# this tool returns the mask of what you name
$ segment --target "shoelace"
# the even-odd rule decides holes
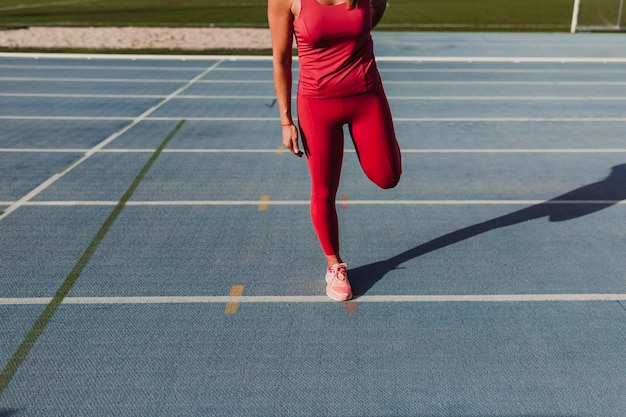
[[[341,281],[346,281],[347,279],[347,275],[346,270],[347,264],[343,263],[331,267],[331,269],[333,273],[333,279],[337,279]]]

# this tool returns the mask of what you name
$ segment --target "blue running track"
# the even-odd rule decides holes
[[[0,417],[195,416],[626,417],[626,141],[626,43],[620,34],[507,34],[375,33],[376,51],[403,153],[404,173],[398,188],[382,192],[365,179],[349,139],[338,202],[343,250],[356,296],[352,302],[334,303],[324,295],[324,259],[310,224],[308,212],[309,181],[305,162],[282,150],[269,57],[1,54],[0,63]]]

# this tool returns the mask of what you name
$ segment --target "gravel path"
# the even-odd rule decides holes
[[[271,49],[271,43],[269,29],[223,28],[150,28],[128,27],[117,28],[109,27],[87,28],[65,27],[29,27],[29,28],[0,31],[0,47],[11,48],[39,48],[48,49],[52,48],[67,49],[77,48],[82,49],[106,49],[110,50],[121,49],[159,49],[182,50],[231,49]]]

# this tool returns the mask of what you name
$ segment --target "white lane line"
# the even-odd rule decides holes
[[[54,121],[133,121],[135,117],[109,116],[103,116],[105,117],[97,116],[22,116],[18,115],[12,116],[4,115],[0,115],[0,120],[31,120]]]
[[[189,82],[189,79],[156,79],[134,78],[88,78],[42,77],[0,77],[0,81],[23,82],[23,81],[34,82],[58,82],[81,83],[156,83],[160,84],[169,83],[173,83],[180,84]]]
[[[481,85],[479,86],[492,85],[496,86],[507,85],[511,86],[520,85],[551,86],[622,86],[626,85],[626,81],[561,81],[556,79],[554,80],[530,81],[521,80],[501,81],[494,80],[490,81],[448,80],[431,81],[413,80],[384,80],[385,85],[451,85],[455,86],[460,85]],[[128,78],[81,78],[47,77],[0,77],[0,81],[21,82],[57,82],[80,83],[156,83],[160,84],[169,83],[174,83],[179,84],[188,82],[188,79],[150,79]],[[216,79],[214,80],[201,80],[196,83],[200,84],[273,84],[272,79],[248,80]]]
[[[626,205],[626,200],[349,200],[349,205],[446,205],[453,206],[459,205],[463,206],[472,205],[517,205],[526,206],[542,204],[565,205]],[[252,206],[256,206],[260,204],[280,206],[309,205],[310,201],[306,200],[272,200],[268,201],[262,200],[166,200],[144,201],[128,201],[125,206]],[[37,207],[59,207],[82,206],[115,206],[118,201],[79,200],[69,201],[32,201],[24,202],[22,206]],[[346,200],[337,200],[335,204],[346,204]],[[14,202],[0,202],[5,205],[14,204]]]
[[[400,68],[388,67],[384,66],[379,68],[380,73],[449,73],[453,74],[462,73],[526,74],[597,74],[625,74],[620,65],[617,69],[604,63],[595,62],[592,67],[574,68],[569,67],[553,68],[518,67],[500,68],[478,67],[474,68],[470,67],[449,68],[439,67],[432,68],[415,66]],[[0,69],[51,70],[101,71],[145,71],[156,72],[161,71],[184,72],[195,72],[205,67],[199,66],[173,66],[113,65],[109,66],[99,65],[60,65],[35,63],[33,64],[0,64]],[[245,67],[245,68],[230,67],[216,68],[214,72],[237,73],[247,73],[272,72],[272,67],[268,66]],[[298,72],[299,68],[295,66],[292,71]]]
[[[518,85],[551,86],[621,86],[626,85],[626,81],[566,81],[554,80],[532,81],[496,81],[498,80],[490,81],[451,81],[447,80],[435,81],[405,80],[403,81],[391,80],[384,80],[384,85],[459,85],[471,85],[486,86],[490,85],[497,86],[514,86]]]
[[[500,117],[427,117],[394,117],[394,122],[492,122],[496,123],[513,122],[597,122],[601,123],[612,122],[626,122],[626,117]],[[4,115],[0,115],[0,120],[56,120],[61,121],[65,120],[88,121],[132,121],[136,118],[117,116],[109,117],[87,116],[24,116],[16,115],[12,116]],[[198,121],[202,122],[206,121],[247,122],[277,122],[279,118],[273,117],[162,117],[155,117],[144,117],[144,121],[178,121],[182,119],[189,121]]]
[[[438,118],[434,117],[394,117],[394,122],[569,122],[599,122],[603,123],[608,122],[626,122],[626,117],[499,117],[442,117]]]
[[[174,54],[170,55],[152,54],[114,54],[62,53],[12,52],[0,52],[0,57],[13,58],[52,59],[81,60],[99,60],[110,61],[114,60],[127,61],[225,61],[266,61],[271,62],[272,58],[270,55],[263,56],[247,55],[178,55]],[[293,58],[297,61],[297,56]]]
[[[275,149],[164,149],[161,153],[247,153],[261,153],[276,154],[277,150]],[[58,149],[44,148],[0,148],[0,153],[81,153],[86,152],[90,149],[84,149],[62,148]],[[134,149],[112,148],[109,148],[98,151],[100,153],[154,153],[155,149]],[[353,150],[346,150],[346,152],[356,152]]]
[[[593,63],[592,67],[576,69],[567,67],[557,68],[512,67],[508,68],[469,67],[459,68],[426,68],[414,67],[396,68],[383,66],[378,68],[381,73],[405,73],[432,74],[447,73],[453,74],[462,73],[524,74],[599,74],[624,74],[623,69],[616,69],[610,66],[606,66],[602,63]],[[148,66],[138,65],[134,66],[128,65],[105,66],[95,65],[75,65],[19,64],[0,64],[0,69],[68,70],[87,71],[99,71],[103,70],[124,71],[161,71],[184,72],[197,71],[203,68],[191,66]],[[273,72],[271,66],[259,66],[255,67],[238,68],[234,67],[216,68],[214,72],[245,73]],[[300,69],[294,66],[293,71],[297,73]]]
[[[425,74],[434,73],[432,74],[447,73],[453,74],[460,73],[472,73],[480,74],[484,73],[497,74],[554,74],[560,75],[565,74],[617,74],[624,75],[624,69],[611,69],[611,67],[593,65],[595,66],[582,69],[560,68],[535,68],[531,67],[513,68],[483,68],[479,67],[475,68],[446,68],[442,67],[426,68],[413,67],[403,68],[383,67],[378,69],[382,74],[387,73],[412,73]],[[36,67],[28,67],[31,68],[38,68]]]
[[[162,153],[268,153],[275,154],[277,149],[169,149],[167,150],[163,150]],[[90,150],[87,148],[4,148],[0,148],[0,153],[83,153]],[[135,149],[113,148],[109,148],[98,151],[100,153],[154,153],[155,149]],[[354,150],[346,150],[346,152],[354,152]]]
[[[622,96],[536,96],[453,96],[389,96],[388,99],[393,100],[438,101],[622,101],[626,100],[626,97]]]
[[[530,85],[541,86],[626,86],[626,81],[562,81],[557,79],[551,80],[542,80],[536,81],[518,80],[500,81],[496,80],[486,81],[456,80],[430,80],[426,81],[422,80],[390,80],[386,79],[382,81],[386,85],[432,85],[441,86],[450,85],[454,86],[463,85],[467,85],[490,86],[488,85],[500,86],[504,85],[509,86],[515,86],[519,85],[524,86]],[[244,80],[222,79],[215,79],[213,80],[203,80],[198,83],[201,84],[272,84],[273,80]]]
[[[553,86],[622,86],[626,85],[626,81],[567,81],[553,80],[531,81],[518,80],[504,81],[476,81],[462,80],[458,81],[448,80],[431,81],[413,80],[384,80],[385,85],[451,85],[455,86],[460,85],[481,85],[479,86],[492,85],[499,86],[503,85],[514,86],[518,85]],[[133,83],[160,84],[171,83],[180,84],[188,82],[188,79],[154,79],[114,78],[70,78],[48,77],[0,77],[0,81],[21,82],[55,82],[82,83]],[[198,81],[198,84],[272,84],[273,80],[249,80],[217,79],[215,80],[204,80]]]
[[[258,61],[271,62],[272,57],[268,55],[257,56],[253,55],[170,55],[148,54],[86,54],[56,53],[2,52],[0,57],[17,58],[27,58],[40,59],[45,58],[75,60],[82,60],[86,59],[99,60],[144,61],[211,61],[215,60],[232,61]],[[470,63],[474,62],[489,63],[626,63],[626,57],[569,57],[565,56],[547,57],[485,56],[412,56],[408,57],[392,56],[377,56],[377,62],[453,62]],[[295,57],[293,61],[297,62],[299,58]]]
[[[436,57],[432,56],[398,57],[388,56],[390,57],[377,57],[377,62],[437,62],[460,63],[472,63],[476,62],[483,63],[562,63],[566,64],[577,63],[626,63],[626,57],[489,57],[485,56],[475,57],[450,56]]]
[[[309,205],[309,200],[268,201],[258,200],[200,200],[144,201],[131,201],[126,202],[126,206],[219,206],[257,206],[261,204],[272,205]],[[113,206],[118,203],[114,201],[86,201],[30,201],[24,204],[24,206],[39,207],[58,207],[81,206]]]
[[[614,293],[593,293],[591,294],[490,294],[468,295],[366,295],[354,298],[353,302],[366,303],[439,303],[462,302],[487,303],[558,302],[622,301],[626,300],[626,294]],[[246,303],[338,303],[325,296],[143,296],[132,296],[128,297],[66,297],[61,304],[68,305],[112,305],[135,304],[206,304],[235,302]],[[0,298],[0,305],[41,305],[48,304],[52,298],[42,297],[31,297],[29,298]]]
[[[552,80],[509,80],[505,81],[497,80],[483,81],[461,80],[391,80],[387,79],[383,81],[385,85],[434,85],[438,86],[445,85],[450,85],[454,86],[463,85],[471,85],[486,86],[490,85],[501,86],[515,86],[519,85],[524,86],[530,85],[541,86],[626,86],[626,81],[619,81],[615,80],[607,81],[564,81],[556,79]],[[249,80],[215,79],[213,80],[202,80],[198,84],[252,84],[256,83],[261,84],[274,83],[270,80]]]
[[[132,122],[127,125],[98,144],[87,152],[70,166],[49,178],[16,202],[8,207],[0,213],[0,220],[4,218],[31,200],[59,179],[89,158],[137,124],[144,120],[152,113],[188,88],[211,71],[214,67],[218,66],[222,62],[217,62],[204,70],[186,84],[175,91],[158,103],[154,105],[137,117],[133,118]]]
[[[552,154],[552,153],[573,154],[626,153],[626,148],[565,148],[561,149],[557,148],[535,149],[412,149],[402,148],[402,154],[456,154],[460,153],[477,154],[522,154],[529,153]],[[225,153],[246,154],[276,154],[276,149],[165,149],[161,153],[186,154],[221,154]],[[0,148],[0,153],[84,153],[89,151],[89,149],[75,148]],[[106,148],[98,151],[98,153],[154,153],[154,149],[144,149]],[[356,153],[354,149],[348,148],[343,151],[347,153]]]
[[[146,66],[138,65],[134,66],[128,65],[105,66],[95,65],[59,65],[37,64],[30,65],[20,64],[0,64],[0,69],[19,69],[36,70],[40,69],[51,70],[101,71],[101,70],[124,71],[143,71],[156,72],[160,71],[185,72],[196,72],[205,68],[203,65],[193,66]],[[229,73],[236,72],[252,73],[265,72],[271,73],[273,71],[271,65],[265,66],[238,68],[234,67],[220,68],[216,68],[214,72],[225,72]],[[509,71],[518,72],[531,72],[535,71],[540,73],[545,72],[540,69],[526,71],[522,69],[514,69],[516,70],[501,70],[507,72]],[[619,71],[607,70],[601,67],[603,73],[622,73]],[[591,69],[587,70],[582,69],[580,70],[570,70],[576,73],[580,72],[583,73],[591,72]],[[418,70],[416,71],[425,71],[440,72],[435,70]],[[558,72],[558,70],[545,70],[547,72]],[[495,69],[490,71],[499,72],[500,70]],[[471,70],[469,71],[484,72],[479,70]],[[297,67],[292,70],[298,71]],[[467,70],[461,69],[462,73]],[[447,70],[451,72],[456,70]],[[406,71],[412,71],[407,69]]]
[[[394,122],[603,122],[626,122],[626,117],[394,117]],[[238,122],[255,121],[271,121],[276,122],[278,118],[256,117],[184,117],[188,121],[234,121]],[[145,120],[166,121],[171,121],[180,120],[180,117],[150,117]]]
[[[578,96],[506,96],[448,96],[444,95],[438,96],[396,96],[390,95],[386,98],[390,100],[439,101],[626,101],[626,96],[594,96],[590,95]],[[101,94],[97,93],[87,94],[51,93],[0,93],[0,97],[27,98],[80,98],[97,99],[102,98],[125,99],[159,99],[164,98],[168,95],[142,94]],[[182,95],[175,98],[175,100],[272,100],[275,96],[265,95]]]
[[[626,117],[393,117],[394,122],[603,122],[626,122]],[[238,122],[255,121],[277,121],[277,118],[257,117],[184,117],[188,121],[234,121]],[[165,121],[171,121],[180,120],[180,117],[150,117],[146,120]]]
[[[590,153],[626,153],[626,148],[608,148],[604,149],[596,148],[591,149],[589,148],[571,148],[569,149],[565,148],[563,149],[402,149],[402,153],[422,153],[426,154],[431,153],[496,153],[501,154],[512,153],[516,154],[523,153],[579,153],[583,154]]]
[[[566,148],[560,149],[556,148],[536,149],[409,149],[403,148],[401,153],[416,153],[420,154],[443,153],[470,153],[475,154],[485,153],[489,154],[494,153],[502,154],[511,153],[517,154],[522,153],[579,153],[583,154],[590,153],[594,154],[599,153],[626,153],[626,148]],[[276,154],[276,149],[165,149],[162,153],[261,153]],[[101,152],[119,153],[134,152],[151,152],[151,149],[117,149],[111,148],[102,150]],[[348,148],[343,151],[347,153],[356,153],[354,149]]]
[[[280,119],[276,117],[184,117],[185,120],[190,121],[223,121],[234,122],[259,121],[276,122]],[[151,117],[146,120],[165,121],[169,121],[180,120],[182,117]]]
[[[167,94],[157,95],[139,95],[117,94],[78,94],[56,93],[0,93],[0,97],[27,98],[99,98],[131,99],[161,99],[167,97]]]
[[[39,148],[0,148],[0,153],[81,153],[81,154],[86,152],[90,149],[79,149],[65,148],[61,149]]]
[[[128,65],[110,66],[88,65],[56,65],[38,64],[28,65],[6,64],[0,64],[0,69],[8,69],[57,70],[100,71],[98,70],[115,71],[169,71],[196,72],[204,69],[204,66],[192,66],[188,67],[182,66],[178,67],[174,66],[132,66]],[[260,67],[257,69],[261,70],[264,69]],[[226,71],[225,69],[221,69],[221,71]],[[231,69],[234,71],[239,69]]]

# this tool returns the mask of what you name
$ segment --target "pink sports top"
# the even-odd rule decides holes
[[[294,30],[297,42],[300,67],[298,90],[299,95],[311,98],[336,98],[358,94],[373,90],[380,78],[375,64],[371,34],[371,13],[369,0],[360,0],[358,7],[348,9],[345,3],[332,6],[321,5],[317,0],[301,0],[301,8],[299,16],[294,20]]]

